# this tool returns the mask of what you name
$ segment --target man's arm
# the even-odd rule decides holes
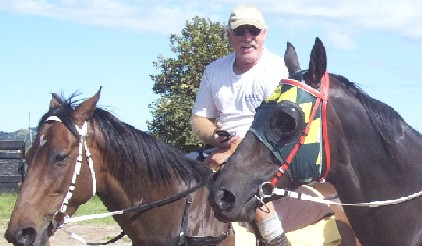
[[[221,164],[225,162],[231,155],[234,152],[241,140],[238,136],[233,136],[227,140],[227,136],[218,136],[215,132],[222,129],[222,125],[219,123],[214,124],[215,119],[210,119],[199,116],[193,115],[190,122],[191,122],[192,128],[197,137],[202,141],[215,147],[220,147],[209,154],[209,155],[205,160],[205,164],[206,164],[215,171],[219,169]]]
[[[195,115],[192,115],[190,121],[191,126],[194,133],[197,137],[197,138],[203,142],[211,145],[214,146],[217,144],[214,138],[214,133],[217,127],[214,123],[215,119],[212,119],[199,116]]]

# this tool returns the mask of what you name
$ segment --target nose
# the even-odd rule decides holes
[[[252,35],[248,32],[250,31],[246,31],[245,35],[243,36],[244,40],[249,41],[251,41],[255,39],[255,36]]]
[[[234,206],[236,199],[234,193],[233,193],[226,189],[221,189],[217,191],[215,198],[215,202],[217,206],[221,211],[226,212],[230,211]]]
[[[30,226],[27,226],[17,230],[14,236],[12,235],[7,231],[6,232],[6,239],[11,243],[21,246],[26,246],[33,245],[35,241],[36,237],[36,231],[34,227]]]
[[[253,38],[257,36],[255,35],[256,36],[252,35],[252,34],[250,30],[246,30],[245,32],[245,36],[246,36]]]

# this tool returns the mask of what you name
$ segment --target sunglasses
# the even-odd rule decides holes
[[[239,27],[234,29],[233,28],[233,33],[237,36],[245,36],[247,31],[251,36],[258,36],[262,30],[255,27],[249,27],[245,28],[243,27]]]

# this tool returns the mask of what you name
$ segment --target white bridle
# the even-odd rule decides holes
[[[61,213],[65,214],[64,223],[62,224],[66,224],[69,217],[66,213],[68,206],[69,200],[72,198],[74,190],[75,190],[76,180],[80,173],[81,168],[83,160],[83,147],[85,150],[86,158],[91,175],[92,179],[92,196],[95,196],[96,192],[96,178],[93,161],[91,157],[91,154],[88,148],[86,139],[88,135],[88,125],[85,121],[81,128],[75,124],[75,127],[78,132],[80,137],[79,144],[79,151],[76,163],[74,172],[72,178],[72,180],[67,193],[64,199],[60,208],[56,213]],[[50,121],[63,122],[56,116],[49,116],[45,122]]]

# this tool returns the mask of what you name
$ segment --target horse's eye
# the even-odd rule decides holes
[[[56,154],[54,157],[54,158],[53,162],[57,164],[63,164],[66,159],[69,156],[65,154]]]
[[[274,143],[276,143],[282,146],[288,143],[296,140],[301,134],[305,124],[304,119],[304,114],[300,107],[292,102],[287,101],[283,101],[277,105],[272,114],[266,124],[266,129],[267,137]]]

